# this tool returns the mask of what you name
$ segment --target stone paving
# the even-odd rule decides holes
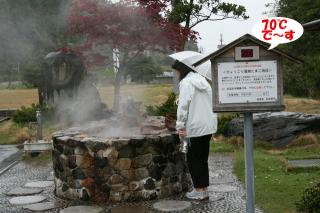
[[[25,162],[21,162],[0,176],[0,213],[14,213],[38,211],[52,213],[65,209],[61,213],[68,211],[67,207],[81,205],[95,205],[89,203],[65,201],[55,197],[53,192],[54,186],[49,184],[40,188],[44,191],[39,190],[39,193],[34,195],[46,197],[45,200],[38,204],[20,205],[11,205],[9,201],[17,196],[9,196],[5,193],[14,189],[22,187],[36,181],[48,181],[52,180],[52,165],[47,163],[30,164]],[[206,201],[188,201],[188,203],[192,205],[181,212],[195,213],[199,212],[223,213],[228,212],[232,213],[241,212],[245,212],[245,194],[242,186],[232,173],[232,165],[233,157],[230,155],[219,155],[210,156],[209,164],[210,168],[210,185],[209,189],[210,199]],[[119,212],[124,213],[128,212],[132,213],[149,212],[157,213],[162,212],[153,208],[153,205],[160,200],[153,200],[139,203],[120,203],[107,206],[101,206],[103,212],[109,212],[114,213]],[[171,200],[187,201],[183,195],[167,198],[167,202]],[[261,210],[256,209],[256,213],[261,213]],[[95,207],[91,207],[96,210],[100,208]],[[90,213],[90,211],[85,212]]]

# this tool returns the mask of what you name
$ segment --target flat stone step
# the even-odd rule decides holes
[[[35,212],[39,211],[41,212],[53,209],[60,208],[62,207],[62,204],[57,202],[41,202],[43,203],[30,204],[22,207],[25,209],[32,211],[37,211]]]
[[[210,180],[210,184],[216,185],[217,184],[222,184],[231,183],[235,182],[235,180],[231,178],[215,178]]]
[[[303,159],[299,160],[288,160],[288,167],[293,168],[314,168],[318,167],[320,170],[320,159]]]
[[[232,192],[237,191],[238,188],[234,186],[221,184],[222,185],[212,185],[208,187],[208,191],[211,192]]]
[[[33,181],[35,182],[30,182],[26,184],[25,183],[25,187],[38,188],[45,188],[53,185],[54,183],[54,181]]]
[[[153,208],[157,210],[165,212],[180,211],[184,210],[190,207],[191,205],[191,203],[187,201],[169,200],[164,200],[162,201],[161,201],[154,203]]]
[[[15,205],[24,205],[38,203],[44,201],[46,198],[42,196],[38,195],[34,196],[21,196],[12,198],[9,200],[10,204]]]
[[[104,211],[104,209],[98,206],[87,206],[83,205],[81,206],[71,206],[66,208],[59,211],[59,213],[99,213],[103,211]]]
[[[212,202],[223,200],[225,198],[222,196],[213,194],[209,194],[209,201]]]
[[[135,206],[131,205],[130,207],[129,205],[127,206],[115,207],[111,209],[111,213],[146,213],[146,209],[145,206],[139,205],[140,206]]]
[[[44,190],[40,188],[29,188],[17,187],[19,188],[15,188],[5,193],[6,195],[11,196],[22,196],[38,194],[42,192]]]

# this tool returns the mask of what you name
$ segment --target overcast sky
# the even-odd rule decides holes
[[[247,13],[250,17],[248,20],[243,21],[233,20],[231,19],[213,22],[204,22],[196,26],[195,30],[199,32],[201,37],[198,41],[199,46],[204,49],[204,53],[209,53],[217,50],[217,46],[220,42],[220,33],[224,34],[223,35],[223,43],[227,44],[244,34],[251,33],[251,29],[256,22],[260,19],[266,16],[262,13],[269,10],[265,6],[266,2],[267,3],[273,2],[273,0],[229,0],[227,1],[242,5],[246,7]]]

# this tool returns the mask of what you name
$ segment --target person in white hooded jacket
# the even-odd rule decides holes
[[[217,129],[217,116],[212,110],[212,89],[208,81],[199,74],[188,69],[184,69],[180,67],[175,67],[173,64],[173,67],[177,72],[180,81],[179,86],[179,97],[177,114],[176,129],[178,130],[180,138],[188,138],[190,145],[187,154],[187,162],[193,184],[193,190],[185,195],[190,199],[200,200],[207,199],[208,197],[207,187],[209,186],[209,176],[208,161],[210,141],[213,133],[215,133]]]

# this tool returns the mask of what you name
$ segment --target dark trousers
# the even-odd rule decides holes
[[[190,138],[191,145],[188,150],[187,157],[187,161],[189,169],[193,183],[194,188],[201,188],[208,187],[209,185],[209,173],[208,162],[209,150],[210,142],[212,135],[212,134],[208,135],[198,137],[194,137]]]

